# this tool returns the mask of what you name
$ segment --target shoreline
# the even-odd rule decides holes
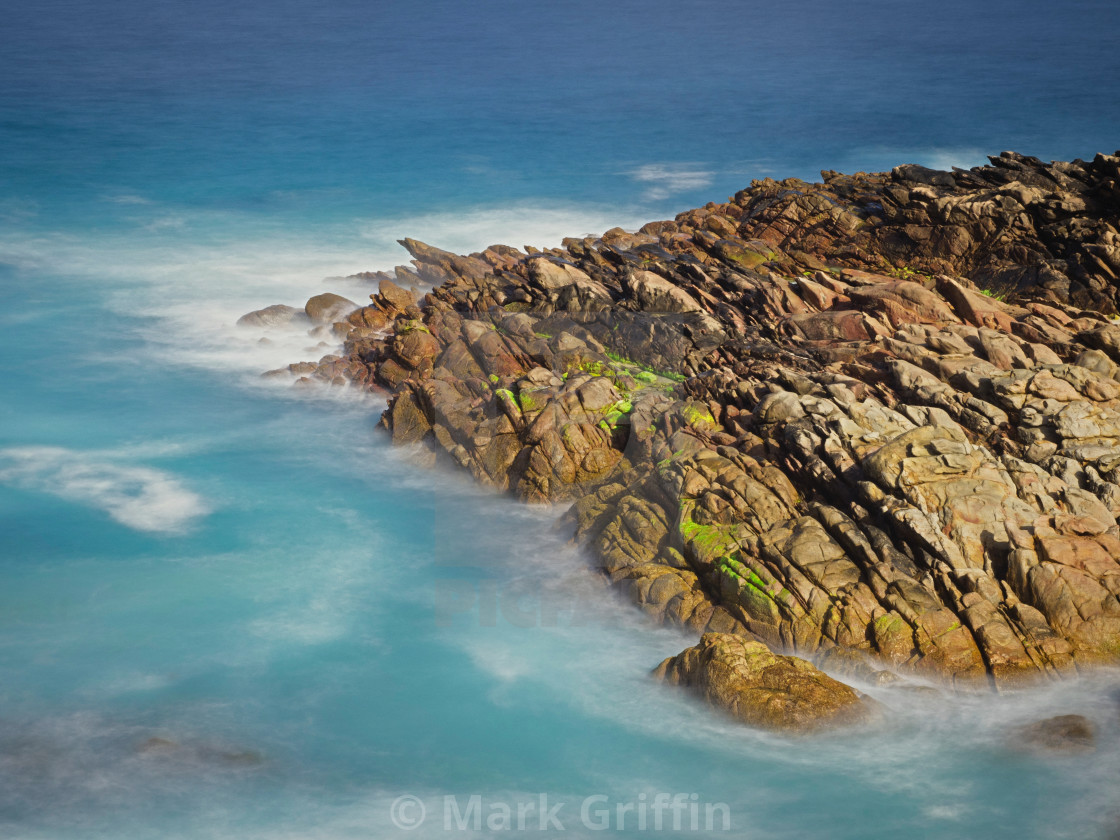
[[[653,619],[705,634],[703,650],[721,653],[700,663],[696,648],[677,680],[705,693],[715,706],[752,702],[751,657],[790,653],[874,683],[912,676],[953,685],[1010,688],[1120,662],[1120,323],[1114,323],[1120,289],[1120,154],[1061,164],[1005,153],[985,167],[943,173],[908,164],[879,174],[822,172],[823,182],[758,180],[735,196],[626,233],[619,229],[543,251],[497,246],[463,257],[406,238],[414,267],[359,275],[379,285],[367,307],[328,294],[313,297],[301,316],[344,339],[344,354],[290,366],[299,383],[351,384],[390,395],[382,423],[397,444],[421,443],[486,483],[526,501],[573,502],[566,519],[603,574]],[[803,695],[779,697],[787,708]]]

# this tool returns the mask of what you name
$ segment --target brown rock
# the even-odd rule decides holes
[[[1014,320],[1008,313],[1005,306],[990,298],[967,289],[957,281],[947,277],[939,277],[937,283],[938,290],[952,305],[961,319],[967,323],[977,327],[987,327],[1007,332],[1012,332]]]
[[[388,278],[383,278],[379,284],[378,295],[388,306],[400,312],[404,312],[410,306],[414,305],[416,301],[412,293],[398,285]]]
[[[329,324],[346,318],[358,305],[348,299],[333,293],[322,293],[309,299],[305,305],[305,312],[314,324]]]
[[[850,289],[849,296],[853,304],[882,312],[895,328],[908,324],[932,324],[955,323],[960,321],[940,296],[917,283],[909,281],[897,281]]]
[[[727,634],[705,633],[698,645],[662,662],[654,672],[655,677],[672,685],[684,686],[698,693],[710,704],[729,713],[746,724],[789,734],[801,734],[848,725],[865,723],[875,718],[875,706],[855,690],[831,678],[803,659],[774,654],[762,643]]]
[[[430,362],[436,358],[440,351],[439,342],[426,330],[417,329],[398,336],[394,346],[394,350],[398,358],[406,365],[414,369],[420,368],[425,361]]]
[[[633,272],[629,282],[630,292],[643,310],[651,312],[675,312],[680,313],[701,311],[700,304],[690,295],[672,282],[649,271],[640,270]]]

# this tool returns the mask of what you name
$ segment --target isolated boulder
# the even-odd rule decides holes
[[[356,303],[339,295],[330,292],[317,295],[309,299],[305,305],[305,312],[314,324],[329,324],[343,319],[358,307]]]
[[[661,663],[654,672],[655,677],[668,683],[693,689],[714,707],[725,710],[744,723],[774,731],[797,734],[868,722],[875,717],[875,707],[870,701],[850,687],[830,677],[804,659],[774,654],[764,644],[731,634],[705,633],[697,645]]]

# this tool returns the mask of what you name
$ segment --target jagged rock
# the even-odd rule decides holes
[[[637,270],[629,279],[629,290],[642,309],[651,312],[674,312],[681,313],[702,311],[699,303],[685,291],[667,280],[649,271]]]
[[[867,723],[875,718],[876,707],[852,688],[830,677],[805,660],[796,657],[775,655],[762,643],[727,634],[705,633],[697,645],[661,663],[654,672],[655,677],[670,684],[692,689],[713,706],[725,711],[746,724],[784,733],[801,734],[848,725]]]
[[[382,278],[379,283],[378,295],[392,308],[404,313],[408,308],[417,302],[411,292],[401,287],[388,278]]]

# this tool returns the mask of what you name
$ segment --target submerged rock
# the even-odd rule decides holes
[[[1076,753],[1093,751],[1095,747],[1095,727],[1089,719],[1081,715],[1071,714],[1044,719],[1019,728],[1013,735],[1012,743],[1015,747],[1032,751],[1063,753]]]
[[[181,748],[180,744],[172,740],[162,737],[154,736],[147,739],[137,746],[136,750],[139,754],[146,755],[167,754],[175,752]]]
[[[795,657],[774,654],[762,643],[727,634],[705,633],[698,645],[660,663],[653,676],[670,684],[692,689],[713,706],[727,712],[746,724],[778,732],[798,734],[869,722],[876,717],[877,709],[873,703],[850,687],[830,677],[805,660]]]
[[[152,736],[135,747],[136,754],[149,759],[173,759],[211,765],[235,767],[254,767],[264,763],[264,757],[256,751],[233,748],[207,743],[184,743],[158,736]]]

